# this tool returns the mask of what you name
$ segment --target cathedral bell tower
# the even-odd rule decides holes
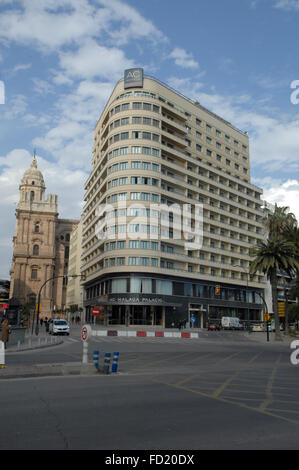
[[[13,239],[13,255],[11,271],[11,279],[10,296],[17,300],[22,304],[29,303],[35,306],[37,293],[44,281],[52,277],[55,271],[55,236],[58,214],[57,195],[48,195],[46,200],[45,193],[46,187],[42,173],[38,169],[35,153],[30,168],[25,171],[19,187],[20,193],[20,197],[16,212],[16,222],[15,233]],[[44,313],[49,314],[53,306],[53,287],[50,282],[44,292],[41,306]]]

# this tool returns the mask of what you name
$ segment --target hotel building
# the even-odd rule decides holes
[[[95,128],[92,169],[85,186],[85,203],[83,215],[82,250],[82,268],[86,275],[84,304],[87,320],[92,320],[92,306],[102,306],[104,322],[108,324],[172,326],[182,320],[195,319],[195,326],[204,327],[208,318],[236,315],[245,320],[261,320],[262,306],[258,293],[263,293],[266,279],[261,275],[249,276],[250,248],[263,238],[261,189],[250,183],[249,136],[225,120],[156,79],[143,76],[143,69],[129,69],[116,85]]]

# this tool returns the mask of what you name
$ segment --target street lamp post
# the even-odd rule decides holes
[[[38,299],[36,305],[36,319],[35,334],[38,335],[39,333],[39,314],[41,298],[41,292],[43,288],[49,281],[59,278],[73,277],[77,277],[81,276],[80,274],[78,275],[69,275],[71,276],[66,275],[54,276],[46,280],[42,285],[39,290],[38,295]],[[32,330],[31,334],[33,334],[34,324],[34,320],[33,318],[32,326]]]
[[[237,265],[233,265],[233,267],[238,267],[244,270],[244,271],[246,275],[246,301],[248,305],[248,298],[247,298],[249,294],[249,274],[245,269],[243,266]],[[248,326],[248,333],[252,332],[251,331],[250,326],[250,311],[249,304],[247,308]]]
[[[284,334],[287,335],[288,333],[289,326],[288,325],[288,289],[287,287],[288,283],[285,277],[282,277],[281,281],[283,286],[284,291],[284,295],[285,313],[285,329]]]

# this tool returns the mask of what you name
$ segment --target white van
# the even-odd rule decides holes
[[[240,321],[238,317],[222,317],[221,320],[221,325],[223,329],[231,329],[236,330],[243,329],[243,326]]]

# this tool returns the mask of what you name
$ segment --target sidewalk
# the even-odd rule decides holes
[[[55,346],[63,343],[64,336],[49,335],[45,330],[41,329],[38,336],[28,330],[25,335],[25,339],[24,343],[15,345],[9,345],[5,351],[5,367],[0,369],[0,379],[15,379],[40,377],[55,376],[78,375],[93,375],[98,374],[93,364],[94,363],[82,364],[82,362],[73,362],[41,364],[25,364],[18,365],[9,363],[9,354],[18,352],[33,350]]]
[[[299,339],[299,336],[295,337],[296,336],[285,335],[283,331],[282,330],[281,335],[282,341],[276,341],[275,338],[275,333],[273,332],[269,332],[269,344],[288,344],[292,342],[294,340]],[[263,343],[268,343],[267,340],[267,333],[265,332],[253,332],[249,333],[244,331],[244,335],[247,339]]]
[[[11,352],[21,351],[47,347],[55,345],[62,344],[63,342],[63,336],[57,336],[49,335],[46,331],[41,329],[38,335],[34,334],[36,333],[31,334],[31,331],[27,330],[25,334],[25,339],[24,343],[21,343],[10,345],[8,341],[6,352],[8,354]]]

